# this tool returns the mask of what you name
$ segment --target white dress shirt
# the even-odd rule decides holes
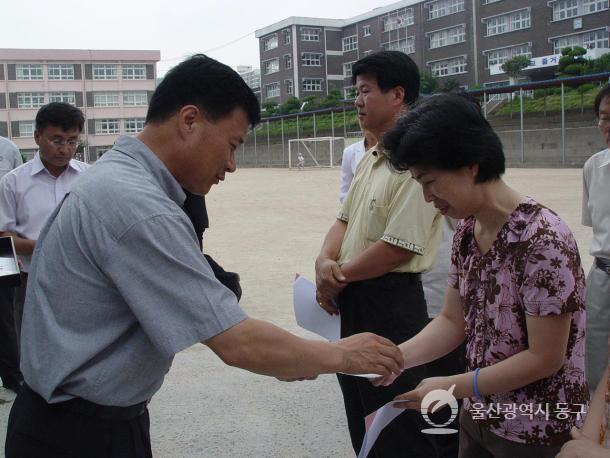
[[[344,149],[342,160],[342,164],[340,192],[339,198],[341,203],[342,203],[347,194],[351,183],[354,177],[356,168],[357,165],[364,155],[365,152],[364,139],[351,145]]]
[[[583,192],[582,215],[582,224],[593,228],[593,236],[591,244],[590,253],[592,256],[610,259],[610,149],[606,149],[594,155],[587,160],[583,168]]]
[[[36,241],[46,220],[68,192],[76,179],[90,165],[76,160],[71,160],[68,166],[60,176],[56,177],[50,174],[43,164],[37,152],[34,158],[30,161],[9,172],[0,179],[0,231],[14,232],[23,238]],[[20,256],[23,263],[23,271],[28,272],[31,256]]]
[[[7,174],[10,170],[14,169],[19,166],[23,163],[18,147],[11,141],[4,137],[0,137],[0,178]]]

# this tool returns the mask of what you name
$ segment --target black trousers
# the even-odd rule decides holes
[[[21,275],[21,282],[19,286],[14,289],[13,306],[13,314],[15,322],[15,330],[16,334],[17,342],[18,353],[20,354],[21,342],[21,328],[23,317],[24,305],[26,296],[26,292],[28,279],[28,273],[22,271],[20,275]]]
[[[14,314],[13,312],[14,288],[0,288],[0,375],[4,386],[12,389],[16,389],[22,377],[19,367],[19,356]]]
[[[152,457],[150,441],[148,410],[134,419],[121,421],[101,419],[65,410],[56,404],[49,404],[38,395],[26,387],[22,387],[13,405],[9,416],[5,447],[5,458],[148,458]]]
[[[422,286],[418,276],[412,274],[390,273],[378,278],[349,284],[337,298],[341,316],[341,337],[346,337],[360,332],[372,332],[387,338],[397,345],[417,334],[428,322],[428,318]],[[412,390],[426,375],[425,365],[404,371],[393,384],[387,387],[374,387],[367,379],[338,374],[339,383],[342,390],[352,445],[356,454],[360,451],[365,431],[364,417],[393,399],[397,395]],[[419,411],[406,410],[383,430],[368,457],[411,457],[434,458],[436,454],[433,438],[420,431],[428,427]]]

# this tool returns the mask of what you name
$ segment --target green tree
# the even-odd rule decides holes
[[[460,84],[458,80],[454,78],[448,78],[444,80],[442,91],[445,92],[457,91],[460,87]]]
[[[289,97],[285,103],[279,106],[278,111],[281,114],[288,114],[299,113],[302,103],[297,97],[291,96],[293,97]]]
[[[437,92],[439,88],[438,79],[433,76],[429,71],[423,71],[420,76],[420,89],[422,93],[427,94],[431,94]]]
[[[342,96],[340,90],[334,89],[328,92],[330,93],[320,102],[321,107],[326,108],[331,108],[336,107],[341,105],[342,101]]]
[[[513,82],[517,80],[523,75],[523,70],[531,64],[531,60],[530,57],[524,55],[520,55],[512,58],[503,63],[501,66],[502,71],[506,73]]]
[[[583,74],[588,65],[587,59],[585,57],[586,49],[579,47],[569,47],[562,49],[561,56],[558,63],[558,72],[560,75],[573,76],[577,76]]]
[[[278,114],[278,103],[276,102],[267,102],[263,104],[262,105],[262,113],[263,117],[269,117]]]

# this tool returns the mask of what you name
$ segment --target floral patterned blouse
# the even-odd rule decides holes
[[[572,426],[579,426],[587,408],[589,394],[584,373],[585,333],[585,280],[576,243],[570,230],[558,215],[527,197],[510,216],[487,253],[481,255],[474,237],[475,217],[464,219],[457,228],[453,243],[452,264],[449,276],[449,286],[458,289],[464,306],[466,342],[466,353],[469,371],[493,365],[527,349],[528,343],[526,316],[544,316],[572,313],[568,343],[563,367],[554,375],[510,392],[485,396],[481,399],[465,400],[464,405],[470,412],[473,419],[499,436],[515,442],[539,445],[558,445],[570,439],[569,433]]]

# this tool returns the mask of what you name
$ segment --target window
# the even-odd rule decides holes
[[[304,78],[302,81],[302,85],[303,91],[314,91],[318,92],[322,91],[322,79],[316,78]]]
[[[292,67],[292,55],[290,54],[286,54],[288,55],[284,55],[284,65],[285,69],[291,69]]]
[[[276,59],[269,60],[264,62],[264,72],[267,76],[267,74],[271,74],[277,72],[279,72],[279,58],[274,58]]]
[[[122,64],[122,78],[128,80],[146,80],[146,64]]]
[[[356,87],[354,86],[347,86],[349,87],[344,87],[343,91],[344,97],[344,99],[352,99],[356,97]]]
[[[94,92],[94,107],[119,107],[119,92]]]
[[[354,63],[353,60],[352,62],[344,63],[343,66],[343,73],[344,77],[351,77],[352,75],[352,67]]]
[[[92,74],[94,80],[112,80],[117,79],[117,66],[114,64],[92,64]]]
[[[44,99],[44,93],[40,92],[25,92],[17,94],[17,108],[25,108],[23,109],[32,108],[40,108],[45,104]]]
[[[74,80],[74,64],[48,64],[48,80]]]
[[[583,14],[588,14],[597,12],[609,8],[609,0],[583,0]]]
[[[273,35],[263,38],[262,42],[263,44],[263,49],[264,51],[268,51],[274,49],[278,47],[278,39],[277,34],[273,34]]]
[[[371,35],[371,27],[370,25],[366,25],[364,26],[363,27],[363,37],[367,37]]]
[[[312,28],[304,27],[300,29],[301,35],[301,41],[319,41],[320,31],[320,29],[316,28]]]
[[[16,80],[43,80],[43,69],[41,64],[16,64]]]
[[[456,27],[451,28],[437,31],[429,34],[430,44],[430,49],[433,49],[458,43],[465,41],[465,25],[461,25]]]
[[[145,119],[141,118],[134,118],[132,119],[124,119],[123,121],[124,129],[124,133],[132,134],[141,132],[144,129]]]
[[[553,3],[553,20],[556,21],[567,19],[581,15],[595,13],[609,8],[609,0],[558,0]]]
[[[553,39],[553,48],[555,54],[560,54],[562,49],[566,47],[580,46],[587,49],[602,48],[609,48],[609,32],[605,28],[578,34],[561,37]]]
[[[322,54],[318,53],[303,53],[302,56],[302,65],[305,66],[321,66],[321,58]]]
[[[74,92],[49,92],[49,102],[60,102],[67,103],[72,105],[76,105],[76,100]]]
[[[357,34],[349,37],[343,38],[343,52],[346,52],[356,50],[358,46],[357,38]]]
[[[279,82],[275,82],[267,85],[265,85],[265,92],[266,98],[270,98],[279,97],[280,95],[280,84]]]
[[[294,86],[292,78],[287,80],[285,80],[286,92],[289,95],[293,95],[294,93]]]
[[[449,59],[430,63],[430,69],[432,76],[437,77],[441,77],[445,76],[454,75],[466,72],[466,60],[464,56],[461,56]]]
[[[408,37],[405,39],[395,40],[382,44],[382,49],[386,51],[389,50],[395,50],[400,51],[406,54],[411,54],[415,52],[415,37]]]
[[[516,56],[523,55],[531,57],[531,51],[529,45],[525,44],[516,46],[493,50],[485,53],[487,56],[487,66],[488,68],[493,65],[502,64],[508,60]]]
[[[387,32],[408,26],[414,24],[414,16],[413,9],[409,8],[395,11],[382,18],[382,31]]]
[[[147,91],[132,91],[130,92],[123,92],[123,106],[147,106],[148,102]]]
[[[487,31],[486,36],[491,36],[514,31],[523,29],[530,28],[531,22],[530,13],[529,9],[526,9],[503,15],[490,18],[486,20],[486,25]]]
[[[118,119],[95,119],[95,134],[116,134],[120,133],[120,123]]]
[[[287,45],[291,43],[291,33],[290,29],[284,29],[282,32],[284,44]]]
[[[34,121],[20,121],[18,122],[19,132],[19,137],[33,137],[34,135]]]
[[[464,0],[436,0],[428,4],[429,12],[429,19],[434,19],[459,12],[464,10]]]

